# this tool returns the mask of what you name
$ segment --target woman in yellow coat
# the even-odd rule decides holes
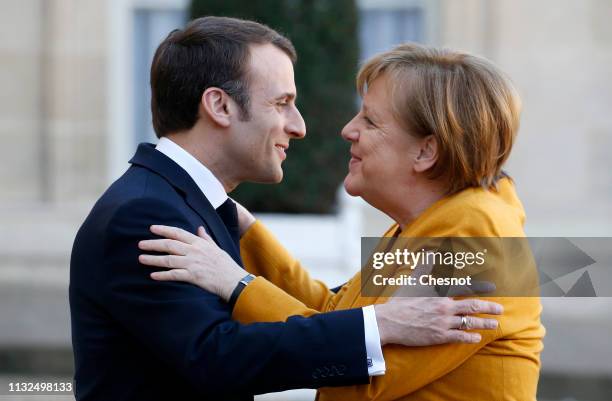
[[[523,237],[524,212],[511,179],[500,171],[510,153],[519,125],[520,101],[511,83],[496,67],[484,59],[463,53],[406,44],[374,57],[363,66],[357,77],[357,86],[363,98],[361,110],[343,129],[342,136],[351,143],[351,159],[344,185],[349,194],[361,197],[397,222],[383,236],[403,238],[422,237]],[[481,331],[482,341],[474,344],[452,344],[424,347],[383,346],[387,370],[385,375],[373,377],[369,385],[319,389],[318,400],[506,400],[535,401],[544,331],[540,321],[541,306],[538,297],[494,298],[505,307],[495,331]],[[282,321],[293,315],[305,315],[386,302],[387,297],[362,297],[361,274],[357,274],[336,293],[309,276],[264,226],[242,209],[241,216],[245,232],[241,240],[241,253],[247,269],[258,277],[243,290],[235,305],[233,317],[241,322]],[[210,290],[217,288],[200,265],[176,266],[198,272],[186,280]],[[211,246],[211,240],[201,239],[190,246]],[[238,266],[217,267],[234,269]]]

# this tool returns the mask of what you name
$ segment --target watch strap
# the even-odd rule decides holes
[[[231,310],[233,310],[239,296],[246,286],[257,277],[249,273],[239,281],[232,293],[229,300],[229,305]]]

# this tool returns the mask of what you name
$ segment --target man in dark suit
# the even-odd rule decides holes
[[[157,146],[142,143],[131,161],[131,167],[98,200],[76,236],[71,260],[70,295],[77,400],[160,400],[251,399],[253,394],[296,388],[312,388],[367,383],[369,376],[385,373],[380,344],[391,342],[410,345],[448,341],[418,314],[410,314],[410,299],[399,302],[376,317],[372,309],[357,309],[321,314],[309,318],[293,317],[286,322],[243,325],[231,320],[231,305],[210,293],[187,283],[151,280],[150,269],[138,264],[138,241],[153,237],[149,229],[152,224],[175,226],[194,233],[202,225],[220,247],[241,265],[235,206],[226,194],[242,181],[275,183],[282,179],[282,164],[290,140],[305,137],[305,125],[295,105],[296,91],[293,76],[295,52],[290,42],[273,30],[254,22],[225,18],[209,17],[193,21],[182,31],[173,31],[160,45],[154,57],[151,72],[153,125],[160,140]],[[492,306],[483,302],[473,312],[488,312]],[[474,341],[469,332],[453,340]],[[445,315],[432,312],[438,306],[434,300],[428,316]],[[236,294],[246,283],[238,284]]]

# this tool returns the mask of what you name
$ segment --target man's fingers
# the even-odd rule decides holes
[[[157,267],[161,267],[171,269],[182,268],[186,267],[184,265],[187,259],[181,256],[169,255],[154,255],[140,254],[139,257],[139,262],[142,264]]]
[[[493,302],[477,299],[466,299],[464,300],[454,301],[452,307],[455,315],[487,314],[499,315],[503,313],[503,309],[502,305]]]
[[[158,281],[181,281],[190,282],[191,278],[191,274],[188,270],[184,269],[174,269],[168,271],[154,272],[150,274],[151,278]]]
[[[188,247],[185,243],[176,240],[164,239],[159,239],[155,240],[144,240],[140,241],[138,245],[140,250],[152,251],[166,253],[174,255],[185,256],[188,252]]]
[[[485,281],[474,281],[470,287],[471,290],[476,294],[483,294],[492,293],[496,291],[496,286],[493,282]]]
[[[182,229],[181,228],[162,225],[153,225],[150,227],[150,231],[155,234],[166,238],[171,239],[177,240],[185,243],[190,244],[194,243],[198,238],[197,236]]]
[[[466,323],[465,327],[461,327],[462,325],[462,316],[455,316],[450,319],[452,319],[451,328],[453,329],[474,330],[472,329],[481,330],[488,330],[497,328],[498,324],[496,320],[492,319],[482,318],[469,316],[465,316]]]
[[[411,275],[414,277],[418,278],[423,275],[430,275],[433,269],[434,265],[430,263],[431,264],[420,264],[415,267]]]
[[[447,334],[447,341],[444,342],[453,343],[478,343],[481,341],[481,337],[479,333],[466,332],[462,330],[449,330]]]
[[[474,281],[471,285],[467,286],[451,286],[447,294],[445,295],[452,297],[468,296],[472,295],[492,293],[497,289],[494,283],[486,281]]]
[[[475,295],[475,291],[469,286],[453,286],[448,289],[448,291],[445,295],[449,297],[459,297]]]
[[[438,295],[435,289],[436,288],[432,286],[418,285],[413,286],[401,286],[393,293],[392,297],[397,298],[404,297],[402,298],[427,297],[437,297]]]

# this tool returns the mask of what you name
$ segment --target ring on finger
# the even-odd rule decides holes
[[[468,329],[468,320],[467,316],[463,315],[461,317],[461,322],[458,328],[460,330],[464,330]]]

